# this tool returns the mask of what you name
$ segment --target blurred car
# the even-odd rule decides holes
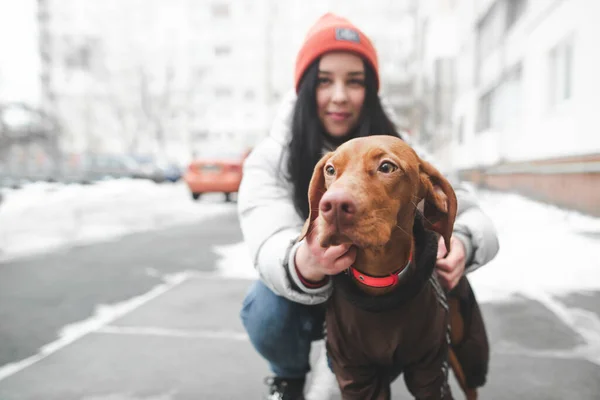
[[[135,165],[134,178],[151,180],[156,183],[162,183],[166,181],[171,182],[176,182],[181,178],[182,174],[181,168],[174,163],[163,159],[156,159],[151,156],[143,156],[135,155],[130,157]]]
[[[133,167],[133,177],[136,179],[145,179],[150,180],[156,183],[161,183],[165,180],[161,170],[158,167],[153,157],[150,156],[132,155],[130,157]]]
[[[180,167],[174,163],[170,162],[166,162],[164,163],[158,163],[158,167],[161,171],[165,180],[169,182],[176,182],[180,180],[182,176],[182,171]]]
[[[248,152],[243,154],[234,156],[206,157],[200,157],[193,160],[189,165],[186,172],[184,173],[183,178],[189,189],[194,200],[196,200],[204,193],[224,193],[226,201],[231,201],[231,194],[238,192],[242,177],[242,165]]]
[[[96,153],[68,154],[63,160],[61,178],[64,183],[72,183],[89,184],[104,180],[128,178],[134,178],[135,166],[131,159],[124,155],[120,154]]]

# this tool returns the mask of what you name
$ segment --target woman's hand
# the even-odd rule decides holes
[[[350,244],[344,244],[332,246],[325,248],[320,246],[316,229],[313,229],[298,249],[295,255],[295,264],[302,277],[310,281],[317,282],[322,280],[329,275],[335,275],[349,268],[355,261],[357,252],[356,247]]]
[[[464,244],[460,240],[452,236],[451,239],[451,250],[448,254],[444,241],[442,237],[439,239],[436,266],[437,274],[443,287],[450,292],[458,283],[465,271],[466,257]]]

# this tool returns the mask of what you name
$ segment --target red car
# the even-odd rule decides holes
[[[225,200],[230,202],[232,193],[238,192],[242,177],[242,165],[249,152],[249,150],[239,157],[231,158],[226,157],[218,158],[198,158],[192,161],[184,175],[183,178],[189,188],[193,199],[196,200],[204,193],[213,193],[217,192],[225,194]]]

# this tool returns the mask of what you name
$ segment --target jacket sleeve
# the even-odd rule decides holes
[[[460,183],[455,183],[454,188],[457,196],[458,204],[457,215],[454,226],[454,235],[464,243],[467,251],[466,258],[467,262],[466,267],[466,273],[471,272],[491,261],[499,251],[499,243],[495,227],[491,219],[480,207],[474,194],[466,188],[464,184]]]
[[[295,302],[306,304],[317,304],[326,301],[331,293],[331,282],[320,288],[312,289],[304,287],[298,278],[293,260],[298,246],[296,240],[300,233],[304,222],[295,210],[292,200],[292,188],[281,174],[280,158],[283,151],[283,146],[268,136],[252,152],[244,162],[242,182],[238,194],[238,214],[244,239],[250,251],[250,255],[262,281],[274,292]]]
[[[476,197],[467,187],[464,183],[459,181],[454,175],[450,179],[456,194],[458,204],[457,215],[454,226],[454,236],[460,240],[464,244],[466,252],[466,273],[471,272],[484,265],[493,259],[499,251],[499,244],[496,230],[491,219],[480,207]],[[436,162],[430,153],[416,143],[412,143],[410,136],[405,134],[403,138],[417,153],[419,157],[435,166]],[[381,98],[382,105],[386,113],[395,124],[398,121],[393,110],[385,98]]]

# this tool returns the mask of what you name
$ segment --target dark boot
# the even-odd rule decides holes
[[[265,384],[269,385],[269,393],[265,399],[266,400],[305,400],[303,392],[304,388],[305,380],[304,378],[296,378],[292,379],[275,377],[269,377],[265,379]]]

